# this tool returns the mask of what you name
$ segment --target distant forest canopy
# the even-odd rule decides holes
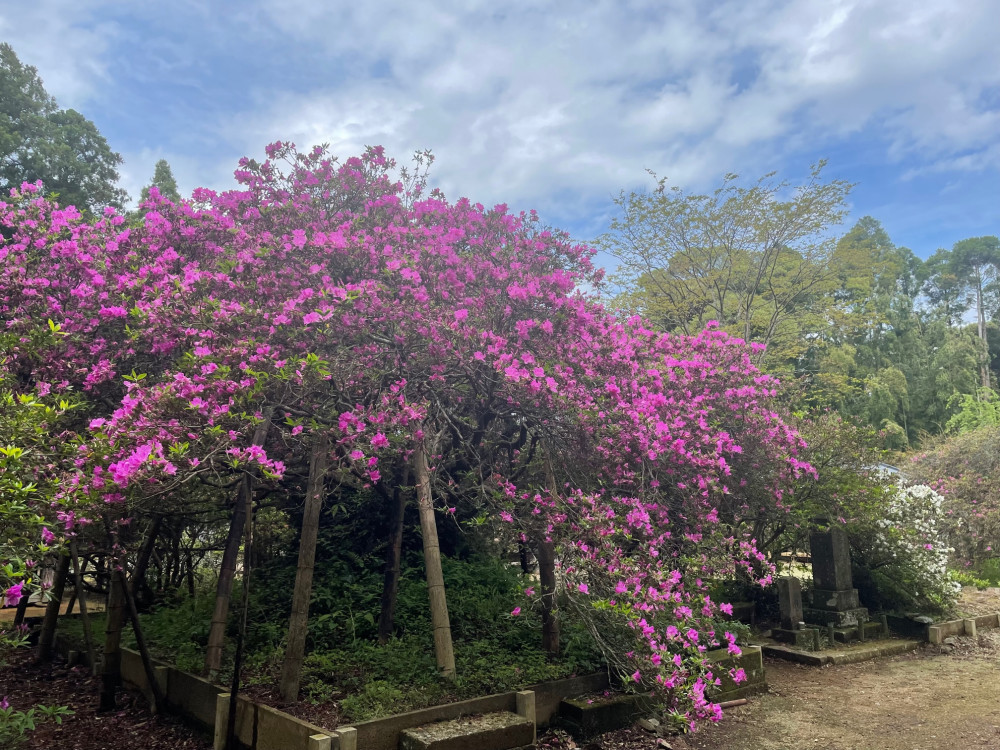
[[[655,190],[621,193],[615,201],[620,212],[596,245],[621,261],[612,282],[617,292],[612,304],[623,312],[640,314],[665,330],[692,333],[713,319],[734,335],[767,344],[757,355],[759,367],[794,385],[793,408],[803,411],[831,410],[881,431],[883,447],[900,451],[918,445],[928,437],[997,423],[996,387],[1000,365],[1000,243],[995,236],[967,238],[922,260],[909,249],[895,245],[878,220],[867,215],[839,237],[835,230],[847,214],[847,198],[852,186],[841,180],[823,181],[821,162],[803,185],[791,186],[768,175],[749,185],[730,174],[714,193],[694,195],[659,180]]]

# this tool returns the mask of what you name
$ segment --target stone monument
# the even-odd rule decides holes
[[[852,583],[849,543],[845,531],[839,528],[832,528],[827,531],[815,531],[810,536],[810,543],[814,583],[811,605],[803,610],[804,620],[809,623],[825,626],[831,624],[837,627],[861,627],[869,618],[867,608],[861,607],[857,592]]]
[[[778,579],[777,583],[780,615],[780,625],[782,629],[795,630],[799,629],[799,623],[803,622],[803,610],[800,579],[791,576],[787,576]]]
[[[812,647],[814,637],[811,629],[803,628],[803,608],[801,588],[801,581],[793,576],[785,576],[777,579],[780,620],[780,627],[773,629],[771,634],[774,639],[783,642],[792,644],[798,647],[808,649]]]

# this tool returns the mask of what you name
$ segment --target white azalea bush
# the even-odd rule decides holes
[[[877,602],[879,609],[912,610],[940,612],[954,605],[961,588],[950,576],[948,566],[951,550],[946,533],[944,498],[927,485],[912,485],[900,488],[884,509],[885,515],[866,531],[855,535],[852,542],[856,584],[869,602]]]

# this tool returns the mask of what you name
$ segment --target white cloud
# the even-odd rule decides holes
[[[700,2],[629,4],[517,3],[500,6],[462,3],[394,6],[371,2],[329,10],[326,5],[303,1],[261,3],[283,30],[305,44],[325,45],[327,52],[387,63],[393,74],[391,82],[369,91],[364,83],[282,99],[281,113],[257,112],[252,132],[280,136],[291,121],[295,132],[350,143],[331,116],[366,108],[357,99],[369,99],[368,111],[392,113],[355,137],[383,141],[395,153],[429,145],[439,154],[438,178],[486,200],[512,196],[535,203],[566,190],[605,191],[644,180],[643,167],[652,167],[679,183],[711,181],[734,167],[757,168],[780,148],[811,146],[883,122],[888,157],[938,161],[952,169],[965,167],[970,149],[993,158],[999,112],[982,108],[982,93],[1000,84],[1000,49],[992,37],[994,2],[831,2],[718,3],[706,14]]]
[[[260,155],[266,141],[291,139],[303,146],[327,140],[344,156],[379,142],[400,160],[414,149],[431,147],[439,157],[433,174],[449,195],[535,206],[581,222],[619,188],[649,183],[643,169],[651,168],[675,183],[703,189],[733,169],[751,175],[787,165],[789,156],[820,153],[864,135],[866,150],[908,174],[1000,169],[1000,47],[995,40],[997,0],[827,0],[721,0],[603,0],[583,4],[557,0],[399,2],[323,3],[312,0],[257,0],[225,13],[214,2],[189,0],[167,6],[44,0],[0,10],[0,37],[10,41],[26,61],[38,66],[48,87],[66,106],[101,102],[115,62],[138,36],[148,54],[133,78],[149,88],[183,79],[188,85],[183,113],[206,112],[175,125],[190,135],[165,148],[140,140],[112,144],[130,158],[128,179],[143,185],[155,155],[169,159],[183,187],[229,185],[236,158],[241,153]],[[221,105],[221,92],[241,94]]]
[[[93,96],[102,82],[107,82],[106,53],[120,31],[117,23],[100,20],[100,14],[108,0],[90,0],[83,2],[68,0],[33,0],[29,2],[6,3],[0,9],[0,40],[11,44],[22,63],[36,67],[47,91],[56,98],[61,107],[79,108]]]

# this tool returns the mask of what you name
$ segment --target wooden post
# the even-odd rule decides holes
[[[286,703],[297,702],[308,627],[308,616],[312,587],[319,519],[325,494],[325,475],[327,470],[330,447],[326,438],[316,439],[312,447],[297,567],[285,655],[280,676],[280,694]]]
[[[455,678],[455,659],[450,627],[438,538],[434,513],[429,471],[424,445],[421,440],[414,451],[413,461],[417,484],[418,504],[425,561],[426,574],[429,596],[436,657],[441,676],[450,679]]]
[[[128,614],[133,630],[146,677],[153,695],[154,713],[161,714],[166,703],[150,658],[149,651],[142,632],[133,595],[128,585],[123,585],[122,589]]]

